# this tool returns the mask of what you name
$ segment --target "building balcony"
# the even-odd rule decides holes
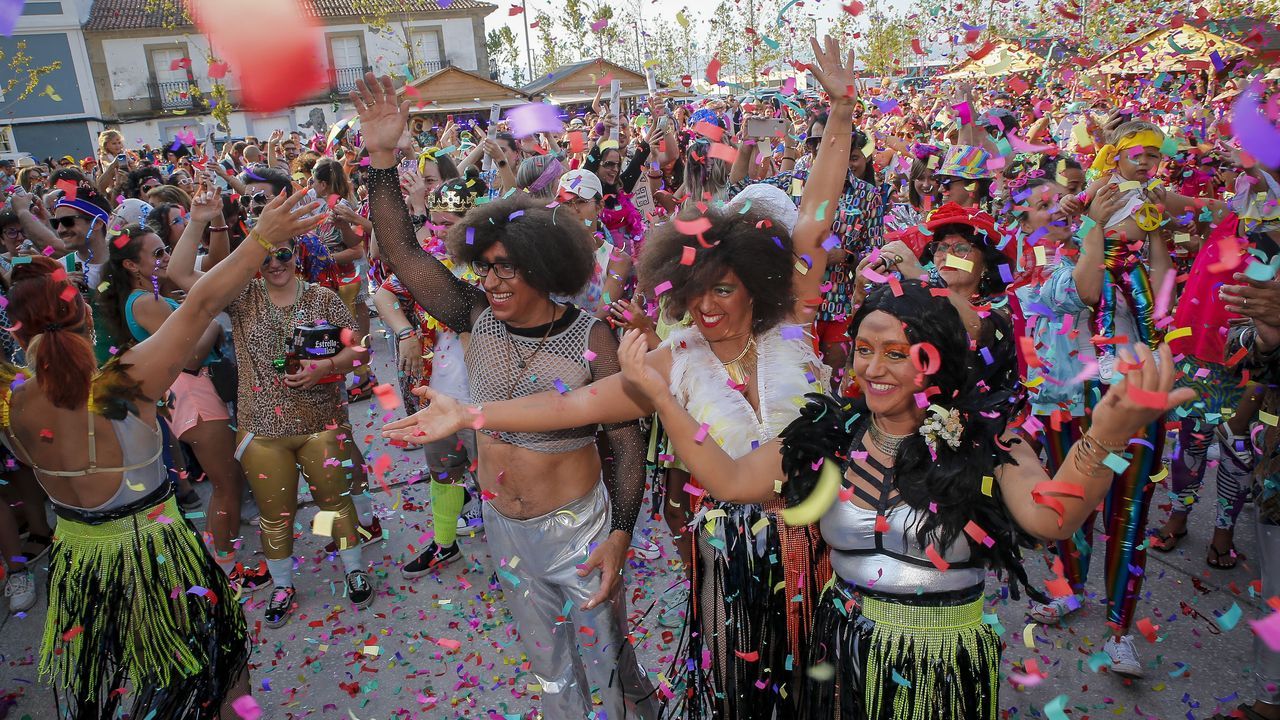
[[[202,97],[198,97],[190,91],[194,83],[187,81],[171,81],[161,82],[152,78],[148,83],[150,102],[152,112],[178,112],[187,111],[204,112],[207,108],[207,104]]]

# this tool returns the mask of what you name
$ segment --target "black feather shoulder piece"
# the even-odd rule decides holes
[[[782,467],[788,481],[783,488],[783,497],[788,507],[793,507],[810,495],[816,485],[823,460],[829,458],[836,459],[844,469],[848,462],[848,452],[854,435],[853,428],[865,414],[865,409],[859,410],[852,401],[844,402],[825,394],[810,393],[805,396],[808,401],[797,418],[780,435],[782,442]]]

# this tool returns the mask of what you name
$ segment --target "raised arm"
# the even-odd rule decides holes
[[[370,216],[378,239],[381,256],[421,307],[456,332],[469,332],[474,314],[487,302],[483,292],[459,279],[418,243],[401,190],[395,155],[396,146],[407,124],[409,101],[398,102],[390,77],[376,78],[368,72],[350,96],[360,116],[364,142],[370,158],[370,170],[368,176]]]
[[[294,236],[307,232],[319,224],[321,217],[307,219],[305,215],[319,207],[320,203],[296,204],[281,193],[267,205],[251,237],[224,261],[204,275],[194,284],[182,305],[160,326],[155,334],[122,354],[122,362],[129,367],[129,375],[140,383],[143,396],[155,399],[163,397],[190,357],[192,350],[217,314],[229,304],[259,270],[269,249],[286,243]]]
[[[646,344],[642,333],[636,329],[626,333],[618,351],[623,376],[634,393],[642,395],[654,406],[662,421],[664,429],[675,446],[676,454],[702,486],[717,500],[744,503],[762,502],[774,496],[784,476],[781,465],[780,441],[775,439],[760,446],[741,458],[733,459],[712,439],[706,435],[699,424],[670,392],[667,380],[648,360],[654,353],[646,353]]]
[[[624,382],[622,373],[614,373],[565,394],[550,391],[513,400],[494,402],[478,406],[466,405],[428,388],[415,389],[415,393],[430,403],[428,407],[409,417],[389,423],[382,428],[383,436],[398,442],[425,444],[448,436],[467,428],[507,432],[545,432],[588,425],[611,425],[638,419],[652,414],[654,409],[645,396]],[[660,348],[649,354],[647,360],[661,377],[669,377],[671,355],[668,349]]]
[[[622,189],[627,192],[631,192],[639,178],[651,151],[651,147],[647,142],[641,141],[628,164],[621,174],[619,182]]]
[[[221,194],[212,184],[202,184],[193,198],[188,222],[173,250],[167,272],[168,278],[183,290],[189,292],[204,273],[196,268],[197,250],[204,231],[215,218],[221,218],[223,205]],[[213,261],[208,264],[209,270],[229,257],[223,246],[229,250],[229,237],[226,231],[211,234],[211,246],[216,242],[220,247]],[[225,221],[218,220],[224,226]]]
[[[1158,359],[1146,346],[1138,345],[1137,360],[1122,382],[1110,388],[1093,412],[1090,429],[1074,445],[1058,472],[1051,479],[1035,454],[1025,442],[1012,442],[1011,452],[1017,464],[1000,466],[995,473],[1007,508],[1021,527],[1032,535],[1049,540],[1063,540],[1071,537],[1107,494],[1114,479],[1114,471],[1102,461],[1110,454],[1119,455],[1140,436],[1144,428],[1176,407],[1196,398],[1196,392],[1189,388],[1173,389],[1176,367],[1167,344],[1160,344]],[[1006,443],[1015,436],[1006,435]]]
[[[834,131],[825,133],[803,193],[793,239],[796,254],[810,259],[808,270],[801,272],[802,265],[797,266],[795,281],[796,309],[792,312],[796,318],[803,317],[804,304],[820,298],[823,278],[827,263],[826,252],[822,245],[830,234],[840,194],[847,176],[850,147],[853,109],[855,100],[853,58],[852,51],[844,58],[836,41],[828,35],[822,47],[814,37],[811,43],[816,60],[811,69],[831,97],[831,107],[827,127]]]

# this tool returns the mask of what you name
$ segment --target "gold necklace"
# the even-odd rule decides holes
[[[745,386],[750,376],[754,372],[757,358],[755,337],[749,337],[747,343],[737,357],[721,363],[736,386]]]
[[[869,433],[873,446],[888,458],[896,458],[899,447],[912,434],[898,435],[889,433],[880,428],[873,414],[869,428]]]

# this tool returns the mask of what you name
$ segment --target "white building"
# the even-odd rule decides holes
[[[390,0],[382,4],[395,10],[384,17],[386,28],[376,33],[365,21],[353,0],[316,0],[312,3],[323,33],[331,84],[308,101],[272,115],[256,115],[236,109],[230,116],[229,128],[217,128],[219,135],[267,137],[273,130],[307,130],[316,120],[327,125],[355,113],[346,98],[356,79],[369,69],[378,74],[421,77],[450,65],[488,76],[489,62],[484,43],[484,18],[497,6],[478,0]],[[95,0],[84,33],[104,120],[122,131],[129,146],[170,141],[183,130],[203,138],[217,123],[209,114],[209,94],[215,82],[209,78],[209,40],[183,17],[166,16],[153,0]],[[237,102],[235,68],[223,78],[233,104]],[[205,98],[188,91],[196,85]]]

